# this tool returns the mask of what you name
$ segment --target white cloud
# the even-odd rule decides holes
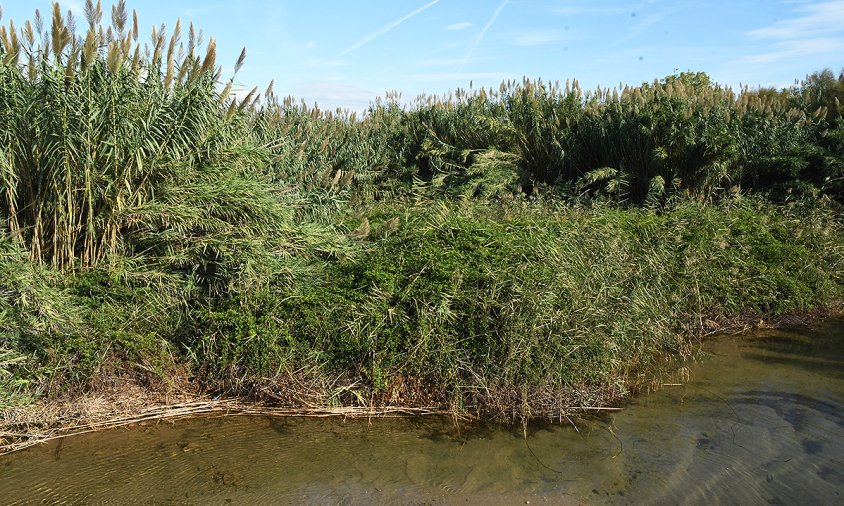
[[[59,4],[63,7],[67,7],[67,9],[74,13],[74,17],[79,17],[84,20],[84,8],[81,2],[75,0],[69,1],[65,0],[64,4]]]
[[[292,95],[303,100],[309,104],[317,103],[322,110],[331,110],[339,108],[362,112],[378,97],[379,93],[351,84],[343,82],[317,81],[319,82],[306,82],[300,83],[294,87]]]
[[[668,12],[664,11],[643,16],[641,16],[637,22],[631,27],[627,35],[623,40],[628,41],[638,38],[643,34],[651,30],[653,26],[662,23],[668,16]]]
[[[617,5],[620,3],[615,1],[615,5],[606,5],[606,2],[599,2],[591,0],[586,1],[582,0],[565,0],[560,2],[551,9],[554,13],[562,15],[579,15],[586,14],[609,15],[627,15],[629,16],[637,10],[650,4],[657,3],[652,1],[644,2],[629,3],[625,5]]]
[[[801,6],[798,10],[801,14],[793,18],[779,21],[770,26],[753,30],[747,33],[753,38],[764,39],[800,39],[809,36],[814,36],[844,32],[844,1],[838,0],[816,4]]]
[[[844,38],[825,38],[821,37],[795,40],[788,40],[775,44],[774,49],[770,51],[755,54],[744,57],[739,61],[747,63],[769,63],[821,54],[841,54],[844,50]]]
[[[795,8],[796,16],[778,21],[768,26],[749,31],[747,35],[752,39],[764,41],[767,46],[766,50],[740,58],[739,63],[771,63],[802,58],[815,55],[840,55],[844,50],[844,0],[836,0],[813,4],[802,4]]]
[[[320,97],[329,100],[352,100],[354,101],[374,99],[377,95],[375,92],[350,84],[339,82],[317,82],[306,84],[307,94],[313,96]]]
[[[451,24],[444,27],[445,30],[453,31],[457,31],[464,30],[471,27],[473,23],[467,22],[460,22],[452,24]]]

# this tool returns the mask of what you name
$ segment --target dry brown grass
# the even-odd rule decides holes
[[[157,391],[132,383],[114,383],[95,392],[60,399],[44,400],[29,406],[0,410],[0,456],[61,438],[152,421],[160,421],[199,416],[240,416],[376,418],[442,416],[462,421],[489,419],[492,411],[497,411],[494,417],[503,420],[527,420],[517,408],[529,400],[534,409],[529,418],[558,418],[561,424],[575,414],[621,410],[607,405],[618,398],[617,392],[605,391],[579,395],[565,395],[549,390],[527,392],[494,388],[478,395],[478,404],[486,407],[482,410],[473,406],[437,405],[421,405],[407,399],[396,400],[387,396],[356,405],[335,405],[337,398],[318,395],[319,391],[305,385],[297,393],[287,387],[282,395],[268,391],[259,392],[257,399],[217,397],[202,393],[190,387],[179,390]]]
[[[368,418],[385,417],[401,417],[451,414],[445,410],[434,407],[380,406],[322,407],[284,407],[266,403],[233,398],[215,398],[210,396],[184,393],[165,395],[147,390],[134,385],[125,385],[104,391],[74,398],[41,402],[30,406],[0,411],[0,455],[17,451],[60,438],[135,424],[155,420],[169,420],[202,415],[214,415],[218,416],[243,415]]]

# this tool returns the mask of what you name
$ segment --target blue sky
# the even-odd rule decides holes
[[[736,87],[741,84],[783,87],[813,71],[828,67],[838,72],[844,65],[844,1],[756,0],[667,1],[503,0],[283,1],[129,1],[127,7],[137,9],[143,33],[148,33],[155,23],[172,27],[178,17],[217,39],[219,62],[228,73],[244,45],[249,56],[236,81],[244,87],[259,86],[261,90],[274,78],[276,93],[318,102],[323,108],[346,107],[362,110],[372,99],[394,89],[407,101],[422,93],[437,94],[469,85],[498,87],[502,80],[530,77],[553,81],[576,77],[584,88],[637,84],[683,70],[706,71],[718,82]],[[49,14],[51,2],[38,0],[1,0],[5,21],[30,19],[36,7]],[[82,0],[60,2],[63,8],[82,14]]]

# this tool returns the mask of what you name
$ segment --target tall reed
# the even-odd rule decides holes
[[[214,38],[203,43],[203,34],[190,25],[185,38],[179,21],[168,34],[163,26],[153,29],[148,43],[140,44],[137,17],[122,1],[112,7],[110,25],[104,25],[102,5],[88,0],[85,9],[88,28],[78,37],[75,17],[55,3],[49,23],[37,11],[33,22],[0,27],[0,207],[8,234],[30,254],[30,259],[65,270],[95,267],[124,256],[145,258],[198,277],[203,285],[224,277],[224,270],[246,271],[249,253],[263,253],[263,265],[277,252],[297,249],[290,237],[290,212],[283,193],[269,183],[270,150],[259,143],[251,114],[259,95],[254,90],[238,103],[231,94],[233,81],[221,83]],[[239,70],[245,51],[235,66]]]

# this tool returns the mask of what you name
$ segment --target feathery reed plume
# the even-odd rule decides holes
[[[241,52],[235,64],[234,69],[234,74],[237,74],[239,72],[243,65],[246,57],[246,48],[244,47]]]
[[[112,26],[115,30],[118,37],[123,35],[128,19],[128,14],[125,2],[125,0],[118,0],[118,2],[112,6],[112,15],[111,13]]]

